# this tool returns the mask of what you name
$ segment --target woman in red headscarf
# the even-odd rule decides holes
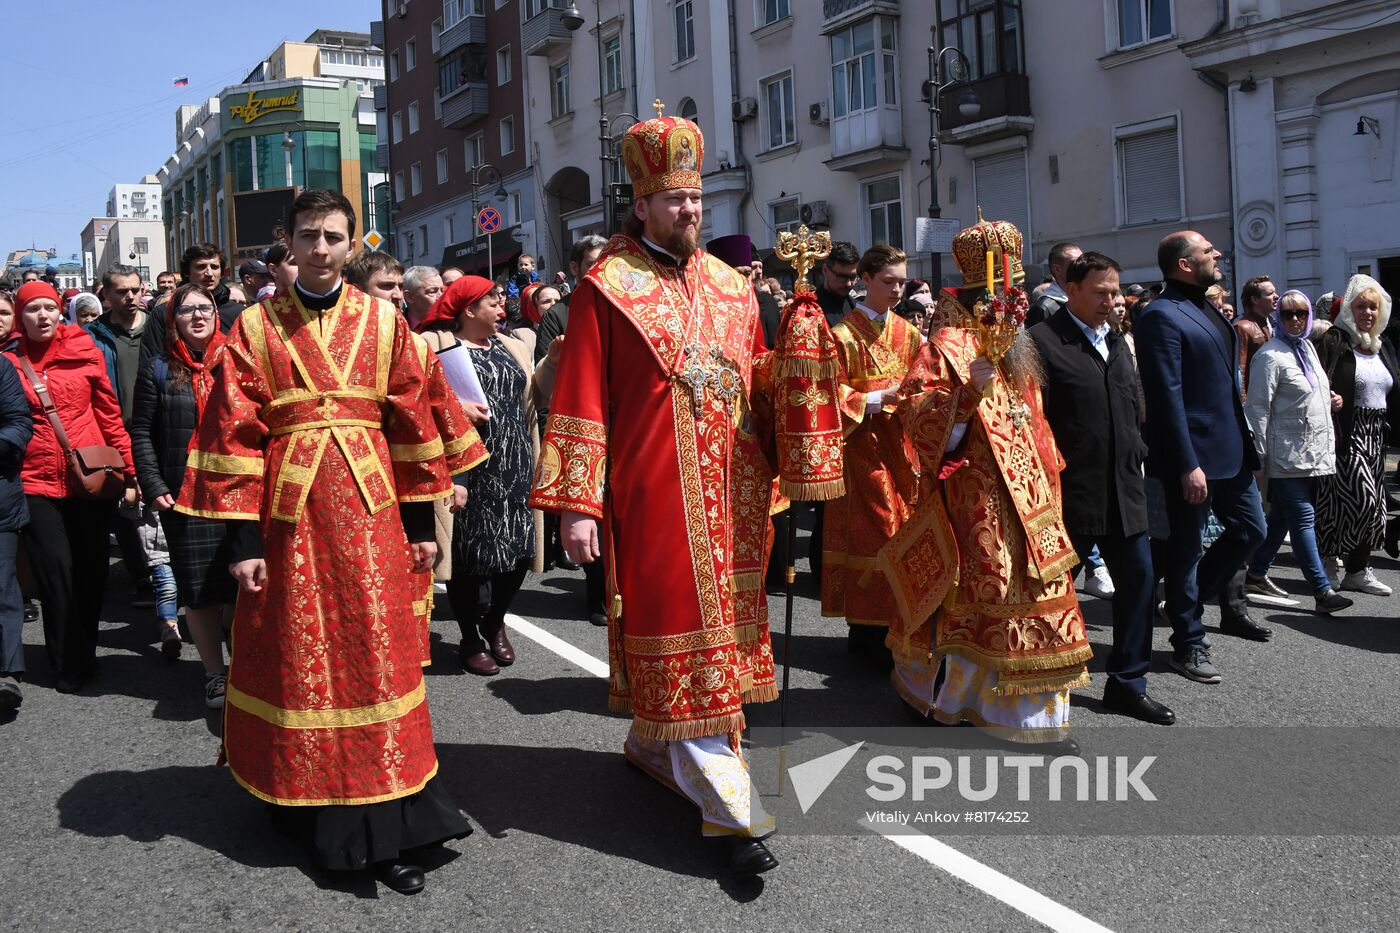
[[[505,631],[504,616],[529,569],[542,570],[542,524],[527,504],[538,446],[532,387],[534,367],[530,350],[516,338],[498,332],[498,323],[505,317],[503,288],[480,276],[469,275],[455,281],[437,301],[419,327],[450,375],[462,361],[453,357],[466,353],[489,408],[489,418],[477,428],[491,456],[468,474],[468,504],[456,513],[453,541],[453,573],[446,592],[462,631],[460,657],[466,671],[491,676],[515,661],[515,653]]]
[[[223,706],[227,671],[223,655],[223,620],[236,595],[236,586],[227,569],[233,559],[225,540],[225,524],[173,511],[174,499],[183,482],[189,447],[214,380],[213,373],[225,353],[224,334],[220,334],[216,300],[210,291],[194,283],[179,287],[167,304],[166,351],[145,361],[136,380],[131,429],[137,476],[144,497],[158,512],[170,549],[180,601],[187,607],[186,620],[205,671],[205,703],[210,709]]]
[[[64,322],[60,296],[48,283],[32,282],[21,287],[16,296],[16,342],[5,351],[19,372],[34,423],[34,434],[24,457],[21,475],[31,519],[23,535],[43,610],[46,646],[51,665],[58,670],[58,691],[73,693],[95,677],[99,619],[108,573],[108,534],[116,499],[87,499],[71,475],[68,456],[58,438],[53,420],[60,423],[70,450],[92,446],[115,447],[125,465],[128,501],[136,502],[130,438],[122,422],[120,406],[107,375],[104,359],[90,336],[80,326]],[[52,401],[52,420],[41,400],[41,392]]]

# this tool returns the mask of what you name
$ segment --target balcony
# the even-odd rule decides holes
[[[376,111],[380,111],[387,110],[387,84],[381,84],[373,87],[373,106]]]
[[[473,81],[464,84],[449,94],[440,98],[442,118],[441,123],[446,128],[463,128],[486,116],[489,108],[488,84],[484,81]]]
[[[903,142],[901,112],[899,107],[881,106],[831,119],[830,129],[831,158],[824,163],[828,168],[838,171],[861,171],[877,163],[908,159],[909,153]]]
[[[823,0],[823,13],[822,34],[827,35],[849,26],[858,21],[879,14],[898,18],[900,14],[900,5],[898,0]]]
[[[1025,135],[1035,125],[1031,112],[1028,75],[1020,74],[1000,74],[973,80],[970,86],[981,102],[980,112],[970,119],[960,113],[957,103],[966,86],[958,85],[948,89],[941,97],[941,129],[954,143],[983,142],[1006,136]]]
[[[484,45],[487,40],[486,20],[484,15],[466,15],[452,26],[442,32],[440,36],[438,58],[443,58],[467,44]]]
[[[375,161],[375,167],[377,171],[383,172],[388,170],[389,166],[389,145],[386,143],[380,143],[376,146]]]
[[[563,10],[552,7],[547,7],[523,23],[521,34],[521,43],[527,55],[543,56],[551,53],[554,49],[566,47],[570,44],[572,34],[563,23]]]

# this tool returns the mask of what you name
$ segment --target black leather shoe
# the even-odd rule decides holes
[[[605,627],[608,623],[607,615],[604,612],[599,611],[595,612],[590,612],[588,620],[593,626]]]
[[[555,562],[556,568],[567,572],[572,572],[580,569],[580,565],[572,560],[561,552]]]
[[[418,894],[425,887],[425,875],[423,869],[416,865],[391,861],[375,863],[374,874],[377,879],[395,892],[406,895]]]
[[[1269,641],[1273,634],[1272,630],[1259,625],[1246,615],[1223,619],[1221,623],[1221,630],[1222,634],[1263,642]]]
[[[734,837],[730,845],[729,864],[732,874],[737,877],[752,877],[778,867],[778,861],[760,840],[747,838]]]
[[[1176,717],[1171,709],[1149,697],[1146,693],[1136,694],[1126,690],[1105,689],[1103,700],[1105,707],[1111,710],[1142,721],[1159,725],[1171,725],[1175,723]]]

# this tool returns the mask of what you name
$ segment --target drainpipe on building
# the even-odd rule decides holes
[[[635,0],[630,0],[628,7],[629,42],[631,47],[631,58],[633,71],[631,93],[631,111],[634,115],[640,112],[638,100],[638,88],[640,77],[640,70],[637,56],[636,5]]]
[[[733,121],[734,133],[733,138],[735,165],[743,170],[745,175],[745,189],[738,206],[737,214],[738,228],[735,233],[742,234],[746,232],[746,210],[752,198],[752,174],[744,154],[742,138],[742,128],[738,121]],[[735,0],[728,0],[727,6],[730,48],[731,94],[736,100],[739,96],[739,66],[737,48],[738,33]]]
[[[1197,75],[1204,82],[1221,93],[1227,132],[1226,167],[1229,189],[1228,229],[1230,240],[1230,250],[1229,261],[1232,279],[1238,280],[1238,268],[1236,264],[1235,243],[1235,180],[1233,174],[1233,125],[1230,112],[1228,84],[1205,70],[1198,70]],[[1228,18],[1228,0],[1217,0],[1217,18],[1201,40],[1208,39],[1216,35],[1225,28]]]

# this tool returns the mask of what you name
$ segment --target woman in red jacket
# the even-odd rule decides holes
[[[128,498],[136,498],[131,442],[122,422],[120,406],[107,377],[104,360],[90,336],[79,326],[64,322],[58,293],[46,283],[34,282],[24,285],[16,295],[16,332],[19,340],[5,350],[19,372],[35,426],[20,473],[32,521],[23,534],[42,604],[46,646],[51,664],[58,670],[58,691],[74,693],[95,676],[98,626],[108,571],[108,532],[116,500],[93,500],[77,496],[70,482],[68,461],[36,393],[28,368],[45,384],[72,448],[103,444],[118,449],[126,466]]]

